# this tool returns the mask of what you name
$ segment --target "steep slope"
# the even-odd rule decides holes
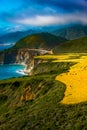
[[[15,46],[13,47],[16,48],[36,48],[34,49],[38,48],[42,48],[44,49],[48,48],[52,48],[59,44],[60,43],[67,41],[65,38],[58,37],[48,33],[40,33],[32,35],[31,35],[24,38],[17,42]]]
[[[87,26],[77,25],[63,29],[53,31],[52,34],[54,34],[54,35],[63,37],[69,40],[71,40],[79,38],[87,35]]]
[[[28,50],[29,47],[29,49],[31,48],[36,49],[40,48],[41,49],[47,49],[49,50],[53,48],[57,45],[62,42],[67,41],[67,40],[60,37],[57,37],[48,33],[38,33],[40,34],[36,34],[28,36],[22,39],[15,44],[16,45],[11,48],[7,50],[0,52],[0,63],[4,64],[5,62],[5,64],[14,63],[29,63],[30,61],[31,60],[32,60],[34,56],[42,54],[40,53],[42,52],[35,50]]]
[[[13,50],[9,49],[11,50],[5,50],[7,51],[0,52],[0,64],[15,64],[13,63],[20,64],[30,64],[33,60],[34,56],[40,55],[41,53],[37,51],[32,51],[34,50],[30,51],[26,49],[11,49]]]
[[[34,76],[28,77],[18,78],[1,81],[0,82],[0,129],[13,130],[18,130],[22,129],[31,130],[41,130],[47,130],[48,128],[54,130],[61,128],[61,125],[57,125],[56,126],[57,122],[63,123],[64,118],[60,120],[61,115],[61,111],[63,108],[61,110],[62,104],[60,107],[59,101],[63,98],[65,89],[65,85],[57,81],[55,81],[55,78],[56,74],[60,74],[62,72],[66,72],[64,71],[68,70],[71,64],[67,63],[55,63],[57,64],[50,62],[46,63],[41,63],[39,66],[39,68],[37,66],[36,71],[37,75],[32,75]],[[38,74],[39,70],[40,67],[41,70],[42,66],[44,66],[46,69],[45,73]],[[52,69],[53,73],[53,74],[50,73]],[[49,63],[49,67],[48,65]],[[52,67],[53,65],[53,69]],[[37,71],[38,69],[38,73]],[[57,118],[58,116],[58,120]]]
[[[1,81],[0,82],[0,130],[50,130],[86,130],[87,128],[87,100],[86,102],[72,105],[65,105],[60,103],[61,99],[63,99],[65,89],[65,85],[58,81],[55,81],[55,76],[61,73],[65,73],[65,71],[69,70],[69,69],[71,65],[68,61],[68,63],[59,63],[45,62],[40,64],[39,63],[39,67],[37,66],[35,70],[36,75],[29,77],[18,78]],[[43,70],[43,67],[45,67],[45,72],[39,70]],[[38,73],[41,72],[41,74]]]
[[[74,40],[63,43],[59,45],[55,48],[54,49],[54,53],[66,52],[70,52],[68,53],[73,52],[81,52],[82,53],[87,52],[87,37],[82,37],[84,38],[81,38]]]

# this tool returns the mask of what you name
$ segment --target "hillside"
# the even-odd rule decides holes
[[[84,37],[74,40],[63,43],[59,45],[55,48],[54,49],[54,53],[58,53],[67,52],[71,53],[72,52],[78,52],[82,53],[87,52],[87,37]]]
[[[0,52],[0,63],[3,64],[21,63],[23,63],[27,64],[31,61],[32,61],[34,56],[39,55],[43,54],[40,52],[42,51],[32,50],[28,50],[28,48],[31,49],[31,48],[36,49],[45,49],[50,50],[52,49],[59,44],[65,41],[67,41],[67,40],[60,37],[57,37],[51,34],[47,33],[41,33],[37,34],[34,34],[26,37],[17,42],[14,46],[7,50]]]
[[[56,75],[61,73],[67,71],[72,64],[66,63],[53,63],[50,62],[46,63],[41,63],[38,68],[38,65],[34,71],[37,74],[30,77],[17,78],[1,81],[0,82],[0,129],[13,130],[18,130],[22,129],[31,130],[44,130],[48,129],[53,130],[58,129],[65,128],[66,124],[64,122],[65,118],[61,118],[62,114],[66,114],[65,112],[65,107],[68,111],[68,108],[60,105],[59,101],[63,98],[65,89],[65,85],[60,82],[54,80]],[[42,66],[45,66],[46,70],[45,73],[38,74],[40,68],[41,70]],[[51,74],[51,71],[53,71],[53,74]],[[68,123],[68,117],[66,122]],[[37,70],[37,68],[38,69],[38,73]],[[49,63],[49,67],[48,65]],[[63,126],[62,124],[63,122]]]
[[[69,40],[71,40],[79,38],[87,35],[87,26],[77,25],[74,26],[62,29],[59,30],[59,29],[52,32],[53,35],[54,33],[54,35],[63,37]]]
[[[14,43],[21,39],[22,38],[28,35],[30,35],[34,33],[35,33],[39,32],[35,30],[29,30],[25,31],[20,31],[8,33],[0,37],[0,39],[1,43],[0,41],[1,44],[6,43]]]
[[[52,48],[61,43],[67,41],[66,39],[59,37],[53,35],[48,33],[37,33],[39,34],[34,34],[26,37],[17,42],[15,46],[13,47],[16,48],[36,48],[34,49],[39,48],[47,49],[48,47],[48,49]]]
[[[59,81],[55,80],[56,75],[67,72],[73,64],[68,62],[64,63],[65,62],[57,63],[59,62],[54,63],[49,60],[48,62],[41,63],[35,68],[32,76],[30,77],[17,78],[0,81],[0,129],[3,130],[26,130],[64,130],[78,130],[87,129],[87,102],[78,104],[70,105],[61,104],[60,101],[63,99],[65,90],[65,85]],[[44,66],[45,68],[43,72],[43,70]]]

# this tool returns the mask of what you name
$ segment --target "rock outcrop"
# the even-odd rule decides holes
[[[32,51],[27,49],[19,49],[17,50],[15,49],[11,51],[10,50],[8,51],[4,51],[0,53],[0,64],[29,64],[33,58],[35,56],[40,55],[40,52],[36,51]]]
[[[39,62],[38,60],[34,60],[34,56],[43,55],[43,53],[47,53],[48,52],[46,50],[42,50],[42,51],[38,49],[33,49],[23,48],[21,49],[14,49],[10,50],[10,49],[6,51],[0,52],[0,64],[21,64],[25,65],[25,67],[24,72],[28,74],[32,74],[30,73],[31,71],[34,67],[35,66],[40,63]],[[48,51],[50,53],[52,53],[52,51]]]

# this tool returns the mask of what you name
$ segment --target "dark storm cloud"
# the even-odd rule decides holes
[[[20,17],[20,18],[22,17],[23,18],[27,16],[31,16],[29,17],[36,15],[49,15],[53,13],[53,15],[62,14],[62,10],[64,14],[71,13],[87,13],[87,0],[74,0],[76,1],[72,0],[20,0],[21,2],[21,3],[20,7],[19,7],[14,10],[12,10],[9,12],[5,11],[7,12],[1,12],[0,15],[1,19],[2,19],[6,20],[4,19],[14,18],[12,17],[16,18]]]
[[[75,11],[73,12],[78,11],[85,11],[86,10],[87,12],[87,0],[74,0],[76,1],[72,0],[26,0],[27,1],[23,0],[22,0],[25,4],[26,5],[27,3],[27,7],[29,2],[30,4],[30,1],[34,4],[35,4],[35,3],[39,5],[46,6],[54,7],[57,8],[55,9],[60,8],[69,12]]]

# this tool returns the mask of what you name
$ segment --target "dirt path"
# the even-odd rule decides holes
[[[86,56],[82,57],[82,58],[79,63],[76,64],[70,68],[69,72],[65,73],[62,74],[57,76],[56,79],[57,80],[58,80],[66,84],[66,88],[65,95],[62,101],[61,102],[61,103],[68,104],[73,104],[82,102],[87,101],[87,56]]]

